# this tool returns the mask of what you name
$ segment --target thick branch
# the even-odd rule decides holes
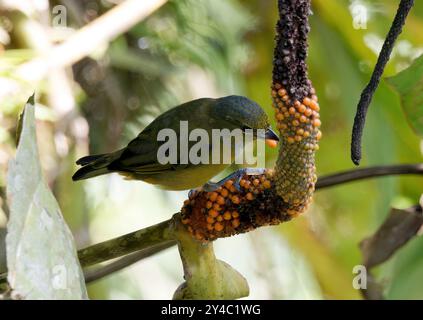
[[[141,260],[151,256],[157,253],[173,246],[176,244],[176,241],[166,241],[153,246],[130,254],[121,258],[116,261],[112,262],[105,266],[103,266],[93,269],[85,270],[84,273],[85,281],[87,284],[95,281],[115,272],[120,270]]]
[[[414,174],[423,174],[423,164],[405,164],[403,165],[399,165],[377,166],[346,171],[335,174],[324,176],[319,178],[316,184],[316,190],[326,188],[337,185],[354,181],[376,177],[387,176],[391,175]]]
[[[112,259],[120,257],[128,254],[137,251],[153,247],[157,245],[170,242],[174,242],[173,232],[171,227],[172,219],[170,219],[150,227],[133,232],[86,248],[78,251],[78,256],[82,267],[86,267]]]

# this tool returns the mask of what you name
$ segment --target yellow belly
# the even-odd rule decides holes
[[[170,190],[185,190],[192,189],[203,186],[206,183],[211,179],[229,166],[228,164],[214,165],[197,165],[187,169],[166,171],[162,173],[143,176],[137,178],[149,183],[156,185],[163,189]]]

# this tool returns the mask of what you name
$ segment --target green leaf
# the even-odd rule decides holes
[[[384,79],[400,94],[401,104],[403,109],[410,124],[413,129],[419,136],[423,137],[423,55],[418,58],[406,69],[394,76]]]
[[[419,205],[406,209],[397,209],[393,208],[384,222],[372,236],[363,240],[360,245],[363,256],[363,263],[369,270],[385,262],[392,257],[395,253],[416,236],[423,225],[423,220],[422,207]],[[374,279],[373,275],[369,271],[368,278],[368,283],[367,288],[362,291],[366,299],[377,300],[384,299],[383,295],[384,287]]]
[[[10,215],[7,227],[6,246],[8,274],[8,281],[12,290],[12,297],[27,299],[86,299],[87,295],[83,275],[77,256],[73,238],[61,214],[60,209],[42,174],[38,154],[35,125],[33,97],[28,100],[23,112],[19,142],[15,159],[10,162],[7,185],[7,192],[10,208]]]
[[[362,241],[361,248],[363,255],[364,265],[369,268],[372,268],[388,260],[396,251],[402,247],[411,239],[416,235],[423,224],[423,216],[420,205],[407,209],[397,209],[393,208],[383,224],[380,227],[374,235]]]

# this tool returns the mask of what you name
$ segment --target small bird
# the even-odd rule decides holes
[[[82,167],[71,177],[75,181],[115,172],[124,176],[128,179],[141,180],[168,190],[184,190],[196,188],[204,185],[211,179],[231,164],[225,163],[204,163],[194,164],[189,159],[187,164],[183,162],[162,164],[158,161],[158,150],[165,141],[157,141],[158,133],[163,129],[173,129],[177,134],[177,145],[180,146],[180,121],[187,121],[190,133],[195,128],[205,129],[211,138],[213,129],[240,129],[244,131],[248,129],[265,129],[265,136],[254,136],[254,139],[265,139],[267,144],[272,147],[277,146],[278,137],[270,127],[268,117],[262,108],[255,102],[243,96],[233,95],[215,99],[203,98],[187,102],[171,109],[157,117],[134,139],[124,148],[111,153],[85,156],[75,162]],[[189,140],[189,147],[196,143]],[[235,143],[230,143],[233,152]]]

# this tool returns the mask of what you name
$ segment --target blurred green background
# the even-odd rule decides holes
[[[271,113],[270,87],[273,52],[274,27],[277,17],[276,0],[170,0],[130,30],[70,67],[52,69],[41,79],[34,80],[34,74],[17,75],[16,71],[25,63],[50,50],[51,46],[66,39],[82,26],[91,22],[121,1],[111,0],[14,1],[1,0],[0,8],[0,231],[5,228],[7,217],[5,194],[7,165],[15,150],[16,119],[27,99],[35,90],[37,99],[37,132],[43,168],[50,185],[72,230],[79,248],[163,221],[179,210],[187,192],[165,192],[141,182],[127,182],[115,174],[77,183],[71,181],[75,159],[86,154],[108,152],[125,145],[155,117],[172,106],[200,97],[215,97],[233,94],[247,95]],[[360,299],[360,293],[352,287],[353,267],[362,263],[358,243],[376,230],[388,213],[390,207],[406,208],[418,202],[423,184],[419,177],[391,177],[353,183],[318,192],[309,211],[294,221],[275,227],[267,227],[244,235],[216,241],[216,255],[240,271],[249,281],[251,299]],[[323,137],[317,157],[318,175],[332,173],[353,167],[349,154],[350,133],[356,105],[361,91],[367,82],[398,5],[398,0],[372,1],[312,0],[312,8],[309,59],[309,73],[320,100]],[[370,109],[364,135],[362,166],[381,164],[421,162],[420,140],[409,127],[401,108],[397,94],[382,80]],[[182,280],[182,267],[176,248],[171,248],[88,286],[90,297],[94,299],[169,299]],[[423,238],[417,238],[408,244],[392,259],[377,270],[378,277],[385,286],[387,298],[423,299]],[[423,52],[423,2],[417,0],[385,72],[385,76],[393,75],[405,68]],[[52,25],[56,5],[66,7],[66,26]],[[274,166],[276,152],[267,149],[267,167]],[[366,14],[357,21],[360,8],[366,8]]]

